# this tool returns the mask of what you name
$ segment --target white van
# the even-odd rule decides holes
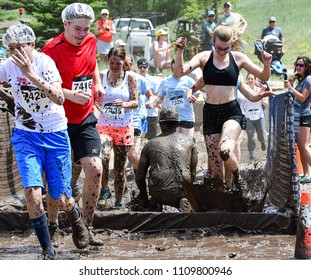
[[[155,35],[155,31],[154,27],[152,23],[149,19],[143,18],[125,18],[117,18],[113,20],[116,30],[116,35],[113,36],[114,43],[117,39],[121,39],[127,44],[125,47],[126,51],[131,54],[140,57],[144,57],[148,60],[149,52],[149,46],[151,45]]]

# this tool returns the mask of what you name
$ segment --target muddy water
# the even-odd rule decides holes
[[[103,240],[106,244],[102,247],[93,247],[83,250],[76,249],[71,239],[71,235],[63,231],[60,237],[60,247],[56,249],[59,260],[99,260],[103,259],[122,260],[136,259],[153,260],[179,260],[183,259],[194,260],[206,259],[213,260],[288,260],[294,258],[296,235],[249,235],[237,233],[233,233],[224,235],[218,234],[210,234],[202,229],[195,232],[165,232],[149,234],[138,233],[136,234],[131,234],[124,231],[116,231],[110,232],[103,230],[97,230],[97,237]],[[0,230],[0,260],[36,260],[41,259],[41,248],[33,231],[19,232],[4,232]],[[202,140],[202,135],[196,132],[199,143],[199,162],[198,171],[203,170],[207,168],[207,159],[205,146]],[[241,147],[241,166],[248,167],[255,164],[249,161],[245,132],[244,134]],[[133,178],[133,174],[127,174],[129,191],[130,196],[137,194]],[[266,157],[258,147],[254,153],[258,161],[255,168],[265,163]],[[109,185],[113,187],[113,181],[111,177]],[[107,203],[111,205],[114,201],[112,200]],[[108,206],[104,211],[110,211]]]
[[[158,259],[167,260],[179,260],[183,259],[194,260],[228,260],[232,259],[239,260],[286,260],[293,259],[295,248],[295,235],[242,235],[238,234],[209,236],[204,231],[192,232],[177,232],[145,234],[140,233],[136,234],[132,234],[121,231],[108,232],[99,230],[96,235],[106,243],[103,247],[90,247],[84,250],[79,250],[75,248],[70,235],[63,232],[60,238],[60,245],[57,251],[59,260],[85,260],[96,259],[131,260],[135,259],[154,260]],[[41,259],[41,249],[33,232],[28,231],[24,233],[11,232],[9,233],[0,232],[0,260],[36,260]]]

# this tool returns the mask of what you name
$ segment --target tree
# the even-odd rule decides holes
[[[69,4],[74,3],[77,1],[51,0],[53,1],[45,0],[41,1],[35,0],[28,0],[26,5],[24,6],[26,13],[32,16],[37,20],[32,21],[28,24],[33,28],[37,38],[37,43],[38,47],[42,47],[47,40],[54,37],[63,31],[63,24],[61,18],[61,11]],[[95,15],[95,19],[100,17],[100,11],[104,5],[105,7],[107,2],[103,1],[98,1],[84,0],[83,3],[89,4],[93,8]]]

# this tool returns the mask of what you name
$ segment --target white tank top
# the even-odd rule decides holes
[[[262,100],[256,101],[258,102],[252,102],[245,98],[245,116],[251,120],[257,120],[264,117],[264,113],[262,105]],[[259,90],[259,88],[257,86],[254,91],[257,93]]]
[[[130,91],[128,83],[128,71],[125,72],[123,82],[120,86],[116,87],[112,87],[108,85],[107,77],[108,71],[104,71],[103,76],[102,85],[106,93],[104,100],[101,104],[102,111],[99,116],[98,121],[98,125],[103,126],[126,127],[132,124],[132,109],[126,109],[119,106],[112,105],[115,99],[120,99],[126,102],[130,102]]]

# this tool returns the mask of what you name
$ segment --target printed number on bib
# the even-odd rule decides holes
[[[179,107],[184,105],[183,97],[181,96],[176,96],[178,97],[174,97],[170,99],[171,105],[173,107]]]
[[[249,112],[249,116],[250,120],[256,120],[260,119],[260,110],[258,109],[251,109],[247,112]]]
[[[76,90],[91,94],[92,92],[92,75],[88,75],[88,76],[75,77],[72,84],[72,90]]]
[[[29,86],[21,86],[21,93],[23,97],[22,100],[21,104],[24,109],[28,112],[32,113],[33,112],[38,112],[46,110],[49,106],[50,100],[45,95],[42,91],[35,87]]]
[[[103,112],[106,116],[107,118],[115,120],[120,120],[124,118],[124,108],[115,105],[111,103],[108,103],[104,105]]]

